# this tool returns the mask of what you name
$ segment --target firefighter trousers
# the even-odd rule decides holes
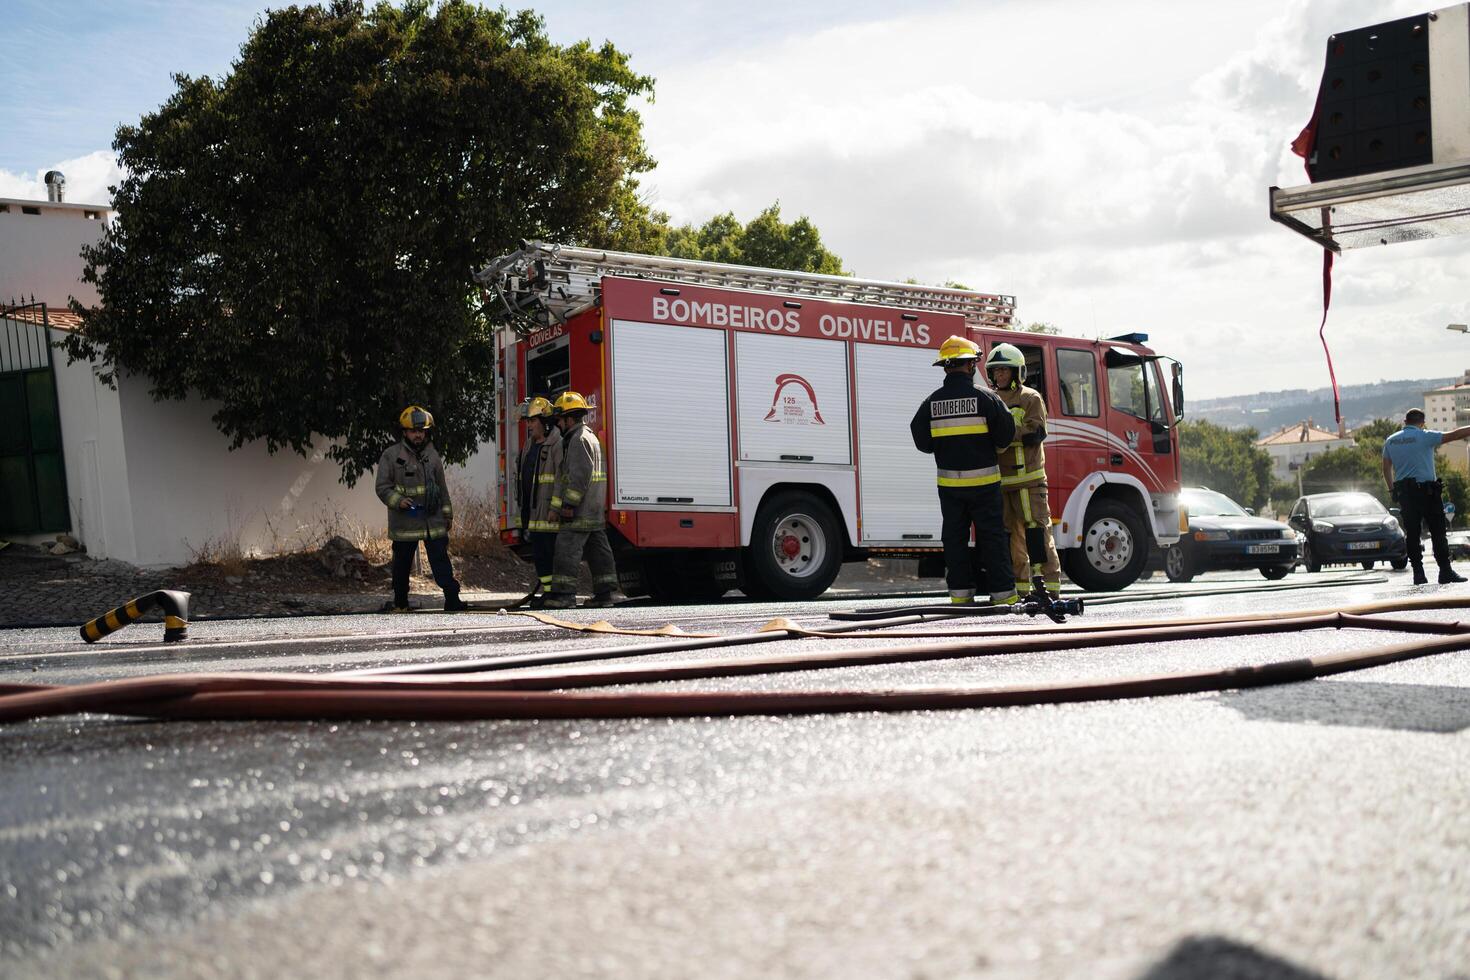
[[[1422,568],[1424,552],[1421,534],[1424,528],[1428,529],[1434,557],[1441,570],[1448,570],[1452,568],[1447,539],[1447,530],[1442,497],[1442,485],[1439,481],[1427,482],[1405,479],[1396,482],[1394,486],[1401,511],[1400,518],[1406,536],[1409,562],[1416,570]]]
[[[408,608],[409,582],[411,569],[420,541],[416,540],[392,541],[392,567],[391,571],[394,605],[399,608]],[[422,541],[435,582],[443,590],[446,601],[459,598],[460,583],[455,579],[448,552],[448,537],[426,539]]]
[[[1040,575],[1048,592],[1058,592],[1060,588],[1060,564],[1052,533],[1047,487],[1045,482],[1029,486],[1004,489],[1004,522],[1009,535],[1009,546],[1016,590],[1022,594],[1031,592],[1031,577]]]
[[[552,590],[553,565],[559,532],[535,531],[529,532],[528,536],[532,551],[532,557],[541,592],[548,595]]]
[[[941,532],[946,568],[946,579],[952,602],[974,601],[978,577],[983,577],[989,601],[996,604],[1016,597],[1012,576],[1006,529],[1003,523],[1003,504],[999,484],[976,487],[940,487],[938,491],[942,520]],[[972,528],[976,547],[973,551],[970,547]]]
[[[614,591],[619,584],[613,554],[604,528],[589,532],[564,529],[555,533],[555,546],[551,584],[553,594],[575,596],[579,570],[585,555],[591,573],[594,595],[602,595]]]

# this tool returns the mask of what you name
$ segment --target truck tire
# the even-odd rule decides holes
[[[774,495],[763,504],[757,514],[747,555],[748,578],[754,580],[746,594],[783,600],[812,599],[824,593],[836,578],[841,566],[843,539],[837,518],[828,505],[812,494],[800,491],[786,491]]]
[[[1148,541],[1141,518],[1132,508],[1109,498],[1092,501],[1087,509],[1080,546],[1063,551],[1063,560],[1069,578],[1085,591],[1118,591],[1124,589],[1138,578],[1148,557]]]
[[[1189,582],[1196,574],[1194,564],[1182,543],[1163,550],[1165,574],[1169,581],[1177,583]]]

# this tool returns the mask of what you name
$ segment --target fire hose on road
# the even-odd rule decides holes
[[[409,673],[402,668],[331,675],[251,674],[185,674],[71,686],[9,685],[0,689],[0,723],[82,712],[179,719],[287,720],[604,718],[882,711],[1008,706],[1149,697],[1289,683],[1470,648],[1470,623],[1380,618],[1383,614],[1470,608],[1470,596],[1369,603],[1347,608],[1167,622],[1049,625],[1013,631],[1014,635],[963,633],[959,642],[896,645],[756,657],[717,657],[668,663],[571,666],[563,670],[507,672],[506,667],[528,667],[524,657],[461,664],[455,677],[443,677],[444,670]],[[1071,682],[859,690],[580,692],[571,689],[1015,654],[1343,628],[1425,634],[1430,638],[1365,650],[1218,669]],[[853,630],[818,632],[780,625],[764,633],[675,642],[717,649],[782,639],[847,637]],[[673,642],[618,648],[617,657],[669,651]],[[883,621],[894,626],[916,621],[913,616]],[[946,634],[924,632],[922,638],[944,638]]]

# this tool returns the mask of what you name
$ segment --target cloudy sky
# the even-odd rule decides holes
[[[877,278],[959,279],[977,288],[1016,295],[1020,314],[1086,337],[1144,330],[1155,348],[1183,359],[1194,398],[1328,383],[1316,332],[1320,313],[1320,250],[1267,219],[1266,188],[1306,182],[1287,146],[1309,115],[1328,34],[1431,9],[1423,0],[1237,0],[1233,3],[1043,0],[752,3],[738,15],[731,4],[682,0],[630,3],[548,0],[536,5],[557,40],[612,39],[658,84],[645,115],[647,140],[660,167],[644,181],[650,201],[682,222],[729,210],[745,219],[778,198],[787,217],[808,214],[854,274]],[[9,43],[0,68],[0,196],[44,196],[39,176],[52,167],[66,172],[70,200],[104,201],[117,175],[108,146],[115,126],[157,106],[171,91],[169,72],[222,74],[261,8],[257,0],[121,0],[107,3],[10,0],[0,17]],[[1350,252],[1338,262],[1328,334],[1341,383],[1456,374],[1470,366],[1470,340],[1444,326],[1470,321],[1466,238]]]

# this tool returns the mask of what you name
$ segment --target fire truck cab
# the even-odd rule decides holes
[[[937,346],[949,335],[969,336],[986,350],[1005,341],[1027,356],[1027,384],[1041,391],[1048,408],[1047,468],[1055,540],[1069,578],[1090,592],[1123,589],[1141,573],[1152,541],[1163,547],[1178,541],[1180,465],[1176,423],[1182,412],[1182,368],[1143,346],[1143,335],[1087,340],[1009,330],[1015,301],[1009,296],[528,243],[479,274],[493,309],[504,316],[497,343],[499,490],[502,537],[515,548],[524,543],[514,487],[527,435],[516,407],[524,398],[575,389],[592,405],[589,422],[606,449],[608,526],[625,592],[675,598],[711,598],[733,588],[767,598],[808,599],[827,591],[844,562],[876,557],[919,558],[923,575],[943,573],[934,461],[913,448],[908,425],[919,404],[943,379],[932,363]]]

